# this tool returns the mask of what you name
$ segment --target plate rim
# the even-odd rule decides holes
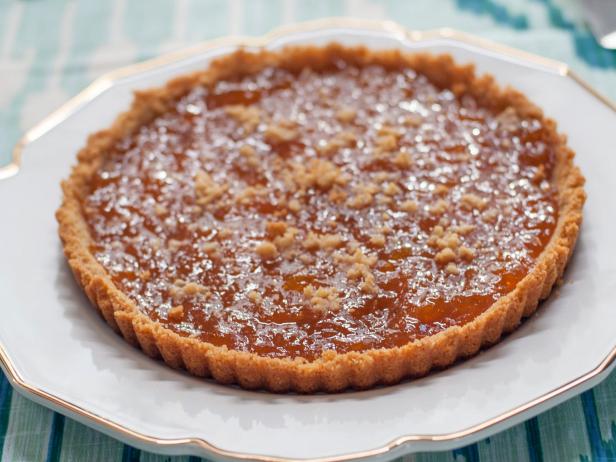
[[[415,42],[444,39],[492,52],[498,55],[536,64],[572,81],[611,110],[616,112],[616,103],[596,90],[576,73],[565,63],[540,56],[450,28],[440,28],[421,31],[408,29],[392,20],[372,20],[343,17],[330,17],[280,26],[261,36],[226,36],[199,43],[190,47],[166,53],[144,61],[122,67],[104,74],[24,133],[12,150],[12,158],[9,164],[0,167],[0,181],[19,173],[23,151],[30,144],[60,124],[79,109],[93,100],[120,80],[216,49],[231,46],[236,47],[265,48],[277,40],[293,34],[313,32],[323,29],[353,29],[388,33],[400,39]],[[22,376],[0,342],[0,365],[12,386],[23,394],[62,412],[94,425],[98,429],[113,435],[120,435],[126,440],[161,449],[186,446],[197,447],[217,457],[238,460],[255,460],[261,462],[290,462],[298,459],[286,457],[244,453],[219,448],[200,437],[174,438],[157,438],[131,429],[110,419],[105,418],[28,383]],[[413,434],[400,436],[377,448],[340,455],[305,459],[300,459],[312,462],[342,462],[384,455],[409,443],[446,443],[478,436],[490,428],[527,413],[532,409],[559,398],[564,399],[572,392],[580,388],[586,389],[609,372],[616,363],[616,343],[606,357],[591,370],[539,397],[481,423],[456,432],[441,434]]]

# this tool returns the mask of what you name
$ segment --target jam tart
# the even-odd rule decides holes
[[[533,312],[559,280],[574,247],[582,217],[584,179],[573,162],[573,154],[551,120],[518,91],[499,88],[490,76],[476,76],[472,66],[458,66],[450,56],[380,51],[331,44],[323,47],[298,47],[255,53],[241,50],[212,62],[208,69],[172,80],[163,88],[137,92],[131,110],[120,115],[110,128],[90,136],[69,179],[63,183],[64,201],[57,214],[65,254],[77,280],[107,322],[131,344],[177,368],[224,383],[279,392],[330,392],[393,383],[450,365],[497,341]]]

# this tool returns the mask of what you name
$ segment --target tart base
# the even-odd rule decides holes
[[[555,124],[521,94],[511,89],[501,90],[490,76],[476,77],[472,66],[457,66],[448,55],[435,56],[424,54],[406,55],[396,51],[373,52],[365,48],[347,48],[334,44],[322,48],[312,47],[288,48],[279,53],[263,52],[253,54],[241,50],[213,62],[207,70],[173,80],[160,89],[137,92],[131,109],[118,117],[110,129],[93,134],[78,155],[78,161],[69,179],[62,184],[65,199],[56,214],[66,257],[77,281],[108,324],[128,341],[153,358],[161,358],[171,367],[186,370],[195,376],[210,377],[223,384],[237,384],[246,389],[264,389],[274,392],[337,392],[348,388],[365,389],[380,384],[394,384],[405,378],[424,376],[432,369],[447,367],[457,360],[474,355],[482,348],[498,342],[502,335],[513,330],[537,309],[539,302],[547,297],[561,277],[577,240],[585,198],[583,177],[573,162],[574,153],[567,147],[565,137],[557,133]],[[556,164],[552,180],[557,190],[559,217],[553,236],[531,270],[512,291],[499,299],[483,313],[464,325],[450,327],[435,335],[422,338],[400,347],[339,354],[329,350],[316,360],[272,358],[229,349],[177,334],[141,313],[135,303],[115,286],[107,272],[90,251],[92,239],[81,209],[81,200],[87,193],[90,179],[100,166],[108,148],[122,138],[170,108],[175,100],[196,85],[209,83],[234,75],[250,74],[269,66],[282,66],[290,69],[323,67],[335,57],[359,65],[374,64],[394,66],[402,62],[427,76],[436,86],[449,87],[455,94],[470,93],[483,105],[496,111],[512,106],[519,115],[539,118],[550,135],[556,154]]]

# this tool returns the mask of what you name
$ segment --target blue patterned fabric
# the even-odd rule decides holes
[[[49,112],[83,88],[97,76],[111,69],[211,38],[232,33],[261,34],[281,24],[330,16],[351,16],[392,19],[413,30],[449,26],[568,63],[600,92],[616,100],[616,52],[601,49],[583,22],[581,2],[574,0],[420,0],[413,1],[379,0],[233,0],[228,2],[216,0],[83,1],[67,0],[40,1],[18,1],[0,0],[0,165],[9,161],[11,149],[21,134]],[[517,426],[472,445],[451,451],[410,455],[404,460],[425,462],[464,461],[470,462],[487,461],[616,461],[616,377],[616,372],[597,387]],[[0,461],[199,461],[196,457],[168,457],[147,453],[126,445],[34,403],[13,392],[5,377],[0,372]]]

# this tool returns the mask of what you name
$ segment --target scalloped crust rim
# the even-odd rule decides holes
[[[171,367],[185,369],[193,375],[212,378],[224,384],[237,384],[247,389],[264,389],[274,392],[337,392],[349,388],[364,389],[380,384],[394,384],[405,378],[424,376],[432,369],[447,367],[459,359],[474,355],[482,348],[498,342],[502,335],[515,329],[523,318],[531,315],[561,277],[577,240],[585,198],[583,177],[573,162],[574,154],[566,145],[566,137],[557,133],[555,121],[544,117],[541,110],[512,88],[500,89],[490,75],[476,76],[472,65],[458,66],[449,55],[405,54],[397,50],[372,51],[364,47],[346,48],[336,43],[322,47],[295,47],[276,52],[263,51],[256,53],[240,50],[216,60],[205,70],[173,79],[161,88],[136,92],[132,108],[118,116],[111,128],[90,135],[85,147],[78,154],[78,162],[62,185],[64,200],[56,215],[66,257],[77,281],[108,324],[128,341],[153,358],[161,358]],[[136,304],[114,285],[108,273],[89,250],[93,239],[81,210],[81,200],[88,194],[90,178],[97,171],[110,147],[119,140],[173,107],[175,101],[197,85],[210,85],[218,80],[257,72],[268,66],[277,66],[294,71],[306,68],[321,69],[340,59],[358,66],[374,64],[389,68],[410,67],[425,75],[438,87],[451,89],[456,95],[470,94],[482,105],[494,111],[512,106],[521,117],[538,117],[547,129],[556,153],[556,163],[551,180],[557,189],[559,217],[553,236],[531,270],[512,291],[499,299],[487,310],[467,324],[450,327],[437,334],[419,339],[400,347],[339,354],[329,351],[311,362],[301,358],[271,358],[229,349],[180,335],[153,321],[140,312]]]

